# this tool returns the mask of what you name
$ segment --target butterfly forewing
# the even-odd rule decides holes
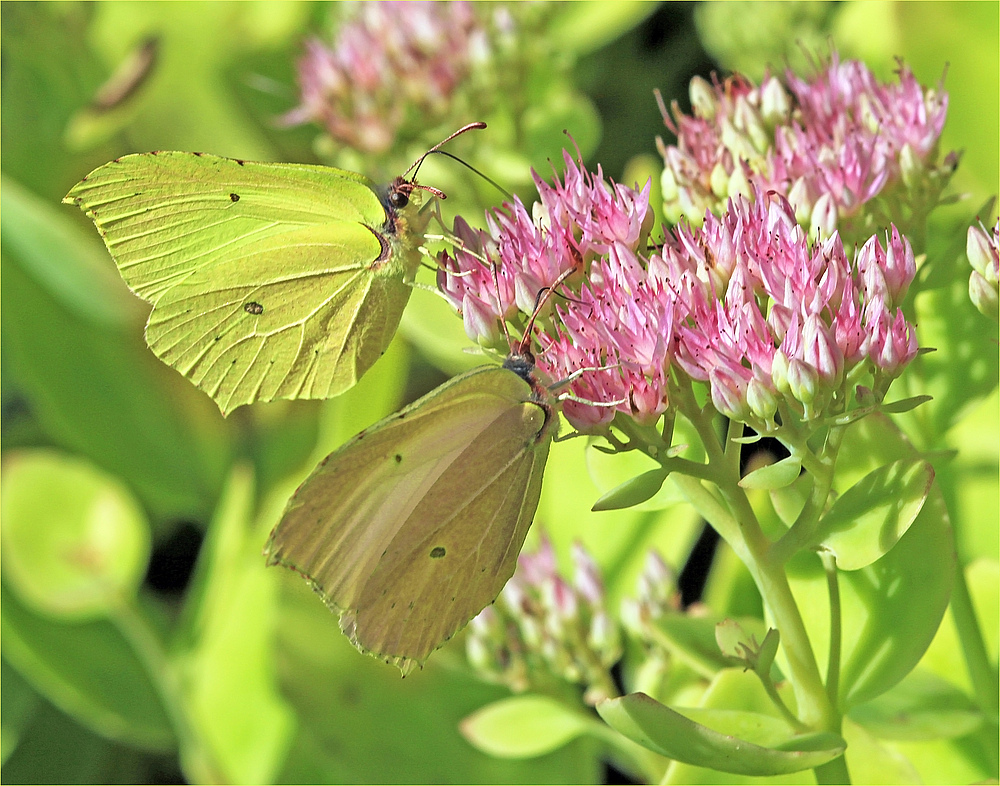
[[[534,401],[531,387],[514,373],[499,368],[481,368],[458,377],[401,412],[367,430],[330,456],[296,492],[267,546],[268,564],[282,563],[305,575],[328,604],[340,612],[342,625],[357,646],[406,668],[421,661],[495,598],[511,573],[537,504],[552,422],[544,406]]]
[[[406,215],[391,223],[371,181],[354,173],[318,166],[248,162],[191,153],[165,152],[126,156],[97,169],[71,190],[66,200],[77,204],[94,220],[130,289],[154,305],[146,335],[153,352],[211,394],[225,413],[242,403],[277,398],[314,398],[332,396],[352,386],[386,348],[411,291],[407,283],[419,263],[418,238],[392,234],[408,224]],[[419,233],[421,222],[410,216],[411,233]]]

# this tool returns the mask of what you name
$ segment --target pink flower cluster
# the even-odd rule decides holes
[[[780,399],[795,401],[808,419],[819,414],[850,372],[866,360],[880,376],[891,381],[917,353],[916,333],[899,307],[917,268],[909,241],[893,227],[884,244],[873,235],[849,262],[838,233],[811,246],[785,197],[757,192],[753,201],[737,196],[721,218],[709,214],[700,230],[679,227],[661,253],[649,258],[649,276],[673,282],[677,348],[673,359],[691,378],[709,382],[714,406],[728,417],[770,428]]]
[[[583,545],[576,541],[571,548],[574,575],[571,583],[559,574],[554,548],[543,533],[537,552],[521,552],[515,573],[505,586],[497,602],[483,610],[470,624],[466,647],[469,660],[474,666],[517,691],[528,690],[532,677],[542,668],[565,680],[588,686],[587,700],[593,703],[608,697],[600,686],[604,672],[621,657],[620,631],[606,609],[605,591],[599,568]]]
[[[332,49],[318,39],[308,40],[297,68],[302,103],[283,118],[290,124],[314,122],[324,126],[331,137],[346,145],[365,152],[380,153],[392,147],[402,126],[418,120],[423,128],[447,117],[452,95],[478,62],[489,59],[488,34],[468,2],[384,2],[358,4],[356,17],[341,26]]]
[[[697,224],[707,211],[721,213],[729,196],[751,196],[751,182],[765,191],[776,191],[788,197],[798,221],[828,237],[843,219],[855,216],[861,207],[892,185],[915,177],[922,168],[932,168],[947,110],[947,93],[940,88],[924,91],[908,67],[900,63],[897,84],[881,84],[861,61],[840,62],[836,52],[812,80],[802,80],[790,71],[786,73],[787,90],[775,76],[766,76],[759,88],[740,75],[710,85],[702,79],[692,80],[691,95],[694,116],[685,116],[674,103],[671,116],[664,111],[664,123],[678,138],[675,146],[660,145],[665,162],[663,178],[664,207],[668,219],[675,224],[682,216]]]
[[[877,387],[895,377],[917,352],[915,331],[898,308],[916,271],[911,245],[893,226],[883,242],[875,235],[849,260],[837,233],[811,246],[786,197],[755,190],[753,200],[737,196],[721,219],[710,214],[700,229],[680,227],[652,254],[645,245],[651,219],[648,187],[639,190],[605,182],[600,169],[592,175],[566,153],[564,179],[549,185],[536,176],[540,199],[530,211],[518,200],[487,216],[487,231],[476,231],[456,219],[457,248],[440,256],[439,288],[463,316],[469,337],[493,345],[501,335],[501,319],[523,327],[543,291],[566,274],[567,278],[548,302],[556,304],[536,320],[537,366],[552,380],[571,380],[559,389],[563,414],[580,431],[599,432],[620,411],[644,423],[654,423],[670,404],[671,373],[677,372],[710,385],[713,402],[721,412],[765,430],[772,427],[780,400],[808,419],[819,416],[855,366],[867,363]]]

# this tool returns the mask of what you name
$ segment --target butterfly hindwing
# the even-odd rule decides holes
[[[551,413],[534,399],[531,386],[510,370],[485,367],[456,378],[409,407],[363,432],[327,458],[297,490],[265,549],[269,564],[281,563],[303,573],[330,606],[341,613],[342,626],[359,648],[396,663],[405,670],[420,662],[495,598],[515,568],[516,558],[534,514],[553,426]]]
[[[385,349],[411,292],[408,283],[419,261],[414,238],[405,232],[406,220],[391,221],[371,182],[354,173],[318,166],[258,163],[189,153],[165,152],[126,156],[97,169],[72,189],[66,200],[77,204],[95,221],[128,286],[154,306],[147,329],[147,340],[154,352],[215,398],[223,412],[258,399],[328,397],[351,387]]]

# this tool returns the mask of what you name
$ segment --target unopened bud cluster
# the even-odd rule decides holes
[[[585,687],[585,701],[592,704],[608,696],[608,671],[623,654],[618,623],[610,617],[605,606],[604,589],[599,569],[584,547],[577,542],[572,548],[574,571],[572,583],[567,581],[558,573],[555,553],[549,540],[543,535],[537,552],[521,552],[516,571],[493,606],[487,607],[470,624],[466,643],[468,660],[479,673],[518,692],[537,687],[544,674]]]
[[[318,38],[308,40],[297,70],[302,103],[283,118],[290,125],[312,122],[322,126],[331,138],[344,145],[365,153],[382,153],[392,148],[400,136],[449,121],[465,122],[476,113],[476,108],[461,103],[475,97],[489,95],[490,90],[472,89],[480,78],[488,81],[501,53],[514,51],[515,24],[510,12],[502,4],[487,8],[464,2],[382,2],[345,5],[347,15],[331,46]]]
[[[862,62],[840,60],[834,51],[825,65],[808,80],[786,71],[784,83],[768,74],[758,87],[740,75],[711,83],[696,77],[689,88],[693,115],[682,114],[675,101],[669,115],[663,107],[664,122],[677,138],[675,145],[659,144],[665,167],[662,178],[665,217],[673,224],[682,218],[699,225],[707,213],[721,214],[732,196],[751,197],[755,185],[763,192],[774,191],[788,198],[797,221],[812,234],[827,239],[838,229],[851,241],[879,226],[905,220],[893,207],[900,201],[925,209],[933,207],[958,161],[953,154],[938,163],[938,141],[946,118],[948,95],[941,87],[924,90],[908,67],[900,63],[896,83],[881,84]]]

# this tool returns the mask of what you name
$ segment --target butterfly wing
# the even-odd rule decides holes
[[[340,613],[342,628],[358,648],[398,665],[405,673],[458,631],[496,597],[515,569],[516,559],[536,509],[555,417],[545,405],[535,401],[531,386],[511,371],[486,367],[458,377],[407,408],[365,431],[328,457],[298,489],[265,548],[269,564],[283,564],[303,574],[331,608]]]
[[[225,414],[241,404],[283,398],[324,398],[348,389],[381,355],[395,331],[411,290],[407,283],[419,263],[416,239],[423,231],[415,206],[406,207],[406,215],[389,217],[370,181],[354,173],[318,166],[246,162],[202,154],[165,152],[125,156],[95,170],[71,190],[65,201],[79,205],[96,224],[128,287],[153,305],[145,337],[153,352],[212,396]]]

